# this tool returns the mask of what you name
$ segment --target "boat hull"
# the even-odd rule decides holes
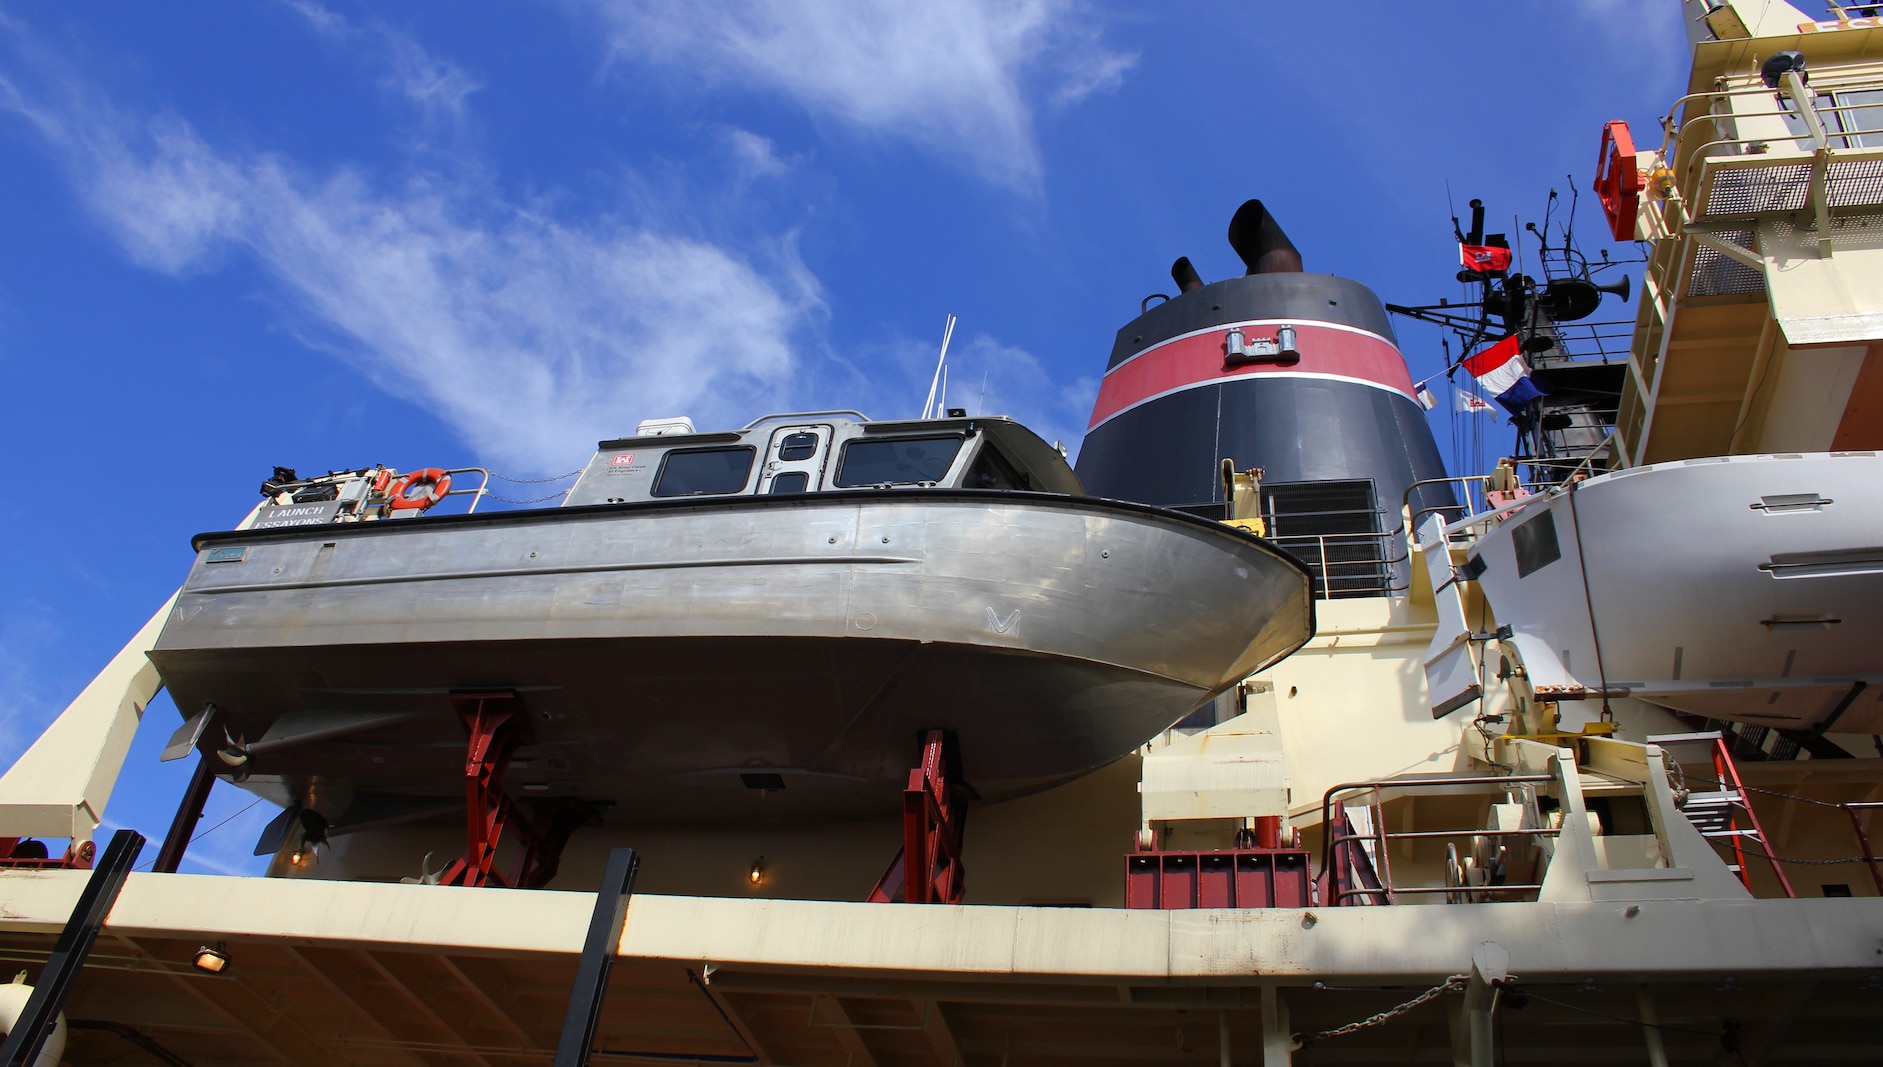
[[[151,657],[186,714],[210,702],[251,747],[253,773],[307,804],[316,792],[377,797],[362,812],[462,797],[463,729],[451,708],[454,691],[515,690],[529,714],[530,737],[510,778],[528,797],[579,799],[647,821],[875,815],[894,809],[923,729],[954,730],[970,785],[991,801],[1066,781],[1125,754],[1214,694],[1298,647],[1313,631],[1307,574],[1283,553],[1236,530],[1157,509],[1048,495],[925,490],[723,499],[209,535]]]

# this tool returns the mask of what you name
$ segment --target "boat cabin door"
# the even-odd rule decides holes
[[[765,468],[761,475],[757,491],[761,494],[782,494],[812,492],[820,488],[832,438],[832,428],[827,425],[797,425],[780,427],[774,431],[768,446]]]

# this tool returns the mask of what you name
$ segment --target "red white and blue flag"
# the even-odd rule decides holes
[[[1519,337],[1514,334],[1463,361],[1463,367],[1476,378],[1483,393],[1491,397],[1512,414],[1519,414],[1526,405],[1544,395],[1547,391],[1530,377],[1531,371],[1523,357]]]

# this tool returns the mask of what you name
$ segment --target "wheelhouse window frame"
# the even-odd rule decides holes
[[[693,497],[734,495],[744,492],[750,484],[757,453],[756,447],[749,444],[734,444],[687,448],[677,448],[664,453],[648,494],[655,499],[680,499]],[[725,489],[706,489],[687,491],[663,491],[666,480],[673,471],[673,464],[676,458],[708,454],[725,454],[743,452],[747,458],[737,484]]]
[[[950,432],[874,437],[856,437],[844,442],[833,478],[833,487],[841,489],[864,489],[883,486],[928,485],[942,485],[960,460],[968,436],[965,432]],[[954,443],[940,471],[932,478],[854,480],[847,474],[853,450],[860,448],[875,449],[885,446],[906,445],[912,442],[945,441]]]

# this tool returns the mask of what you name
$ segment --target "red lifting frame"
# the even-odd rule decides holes
[[[899,883],[905,903],[959,904],[965,891],[965,869],[960,858],[968,804],[965,792],[951,774],[953,741],[945,730],[931,730],[926,733],[920,765],[911,771],[904,795],[904,844],[867,899],[871,902],[892,902]]]
[[[547,812],[540,825],[531,823],[503,790],[503,779],[516,748],[525,741],[527,722],[520,699],[512,692],[453,694],[451,700],[469,736],[465,766],[467,833],[467,852],[440,877],[441,885],[541,887],[555,875],[562,850],[572,832],[593,816],[581,805],[562,805]],[[514,827],[521,849],[515,872],[507,879],[496,867],[498,846],[506,829]]]

